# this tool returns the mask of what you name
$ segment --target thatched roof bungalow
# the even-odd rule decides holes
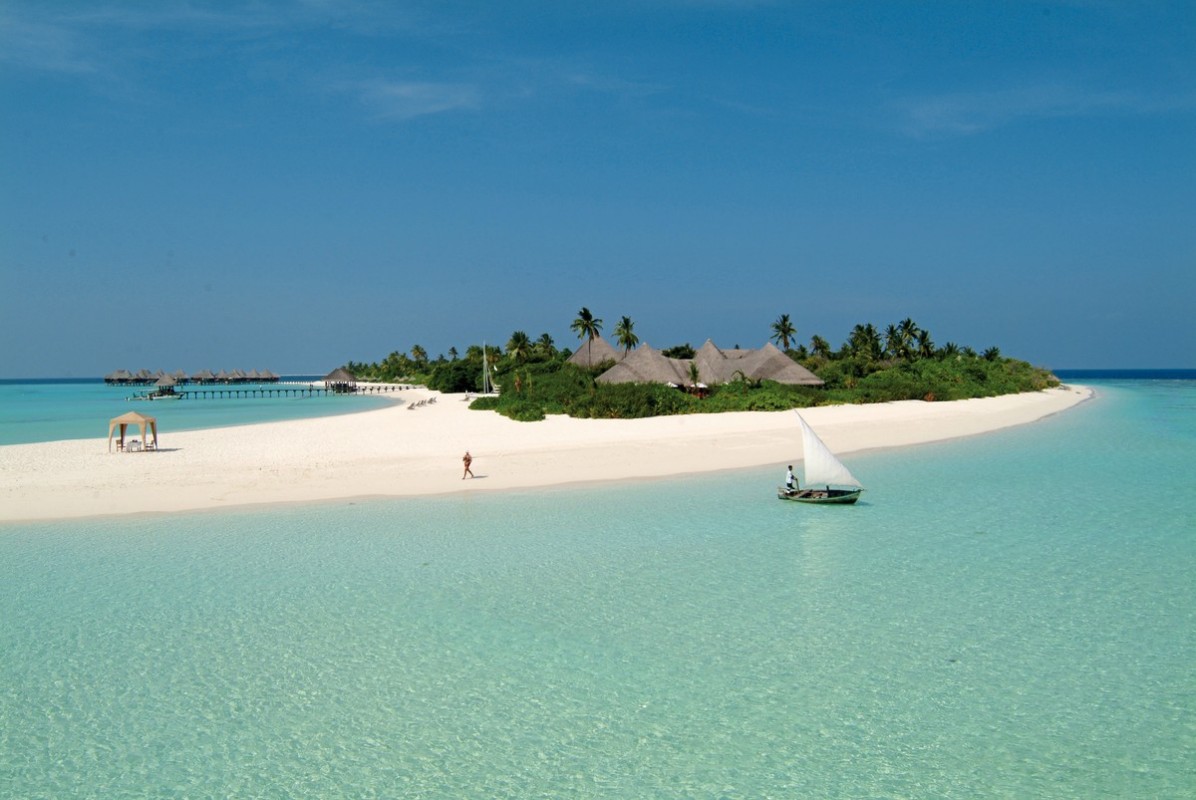
[[[356,377],[350,372],[342,367],[334,370],[324,377],[325,388],[336,393],[349,393],[355,391],[356,387]]]
[[[757,350],[722,350],[708,340],[691,359],[672,359],[645,345],[631,352],[620,362],[599,376],[597,381],[607,383],[666,383],[680,385],[693,385],[690,366],[696,364],[699,383],[707,385],[728,383],[740,378],[751,380],[771,380],[781,384],[821,386],[824,382],[811,372],[794,361],[769,342]]]
[[[644,344],[628,353],[623,359],[598,377],[597,381],[604,383],[660,383],[678,385],[686,385],[690,383],[688,365],[690,361],[668,358],[662,352]]]
[[[609,362],[619,363],[624,357],[624,353],[616,350],[599,335],[592,340],[583,341],[567,361],[572,364],[585,368],[593,368]]]

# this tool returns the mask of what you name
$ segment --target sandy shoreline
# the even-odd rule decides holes
[[[554,416],[540,423],[517,423],[491,412],[469,411],[463,395],[445,395],[418,389],[399,393],[405,404],[341,416],[186,432],[160,431],[160,451],[152,453],[108,453],[106,438],[0,446],[0,522],[10,522],[185,511],[265,504],[311,502],[374,496],[397,497],[539,488],[573,483],[655,478],[790,463],[800,459],[800,437],[791,412],[744,412],[628,420],[578,420]],[[1042,392],[944,403],[913,401],[870,405],[818,407],[802,413],[828,445],[838,453],[909,445],[973,435],[1036,421],[1071,407],[1093,395],[1085,386],[1066,386]],[[473,453],[475,480],[462,480],[461,457],[467,449]]]

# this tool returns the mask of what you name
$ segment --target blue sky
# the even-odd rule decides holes
[[[816,333],[838,346],[856,323],[888,324],[912,316],[938,343],[990,347],[1046,367],[1196,367],[1196,8],[1191,2],[792,2],[649,0],[642,2],[367,2],[363,0],[91,2],[0,2],[0,377],[95,376],[116,369],[252,369],[313,373],[420,345],[434,355],[481,342],[504,343],[517,328],[576,348],[569,324],[585,305],[612,328],[626,314],[645,343],[760,347],[778,315],[789,313],[803,342]]]

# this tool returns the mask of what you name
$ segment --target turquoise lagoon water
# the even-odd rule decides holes
[[[870,489],[855,507],[817,509],[774,500],[781,468],[635,485],[0,527],[0,795],[27,798],[98,797],[754,798],[1113,797],[1188,798],[1196,792],[1196,381],[1093,381],[1100,398],[1040,423],[967,440],[852,456],[849,464]]]
[[[376,408],[393,401],[394,395],[344,395],[304,397],[258,397],[178,400],[163,402],[130,401],[130,396],[146,393],[150,388],[107,386],[100,380],[69,379],[65,380],[0,380],[0,445],[69,439],[106,438],[108,420],[132,410],[152,415],[158,420],[160,433],[166,437],[170,432],[341,414]],[[299,381],[303,385],[310,383],[322,388],[322,378],[309,377]],[[290,383],[301,379],[284,378]]]

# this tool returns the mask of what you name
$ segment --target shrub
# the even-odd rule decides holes
[[[481,387],[481,369],[480,362],[476,363],[460,360],[439,365],[434,368],[428,378],[426,385],[431,389],[442,392],[449,393],[480,391]]]
[[[658,384],[602,384],[595,382],[597,372],[558,362],[530,363],[505,371],[500,380],[503,390],[499,396],[477,398],[470,408],[493,410],[518,421],[542,420],[547,414],[567,414],[574,417],[627,419],[685,413],[711,413],[733,411],[771,411],[839,403],[863,403],[914,400],[943,401],[1044,389],[1059,383],[1049,372],[1012,359],[988,360],[964,353],[947,358],[928,358],[909,361],[873,361],[863,357],[811,358],[803,363],[827,383],[824,387],[789,386],[767,381],[740,380],[713,387],[707,397],[701,399],[675,388]],[[454,362],[436,367],[437,386],[475,382],[456,391],[474,390],[481,372],[465,362]]]
[[[500,397],[491,395],[475,398],[468,407],[472,410],[497,410]]]

